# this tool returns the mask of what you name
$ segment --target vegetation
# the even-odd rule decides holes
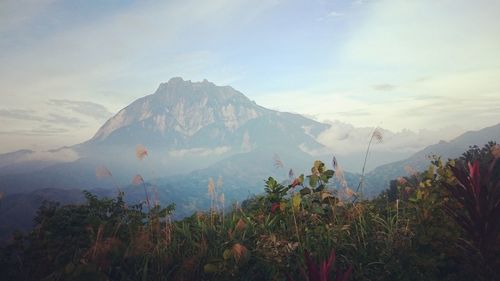
[[[391,188],[372,200],[363,200],[348,188],[332,189],[329,184],[334,178],[341,180],[335,166],[329,169],[320,161],[314,161],[310,175],[296,177],[290,172],[290,179],[281,182],[271,177],[265,181],[265,193],[230,208],[224,208],[224,196],[211,179],[208,186],[211,210],[196,213],[182,220],[172,222],[170,218],[175,208],[174,204],[163,208],[155,204],[151,206],[146,193],[147,204],[128,206],[123,202],[123,192],[115,199],[100,199],[86,192],[87,204],[62,206],[48,202],[41,207],[36,218],[37,227],[27,236],[17,235],[12,242],[0,250],[0,273],[3,280],[311,280],[499,280],[500,256],[500,163],[499,146],[491,143],[482,148],[473,147],[460,158],[444,162],[436,157],[427,171],[395,180],[391,184]]]

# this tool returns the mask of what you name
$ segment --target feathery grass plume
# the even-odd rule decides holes
[[[497,144],[491,147],[491,153],[494,157],[495,158],[500,158],[500,145],[498,144]]]
[[[210,177],[209,179],[208,188],[208,193],[210,194],[214,194],[215,192],[215,184],[213,178]]]
[[[222,214],[221,219],[223,225],[224,223],[224,218],[225,200],[225,196],[223,192],[222,191],[223,182],[222,180],[222,176],[219,175],[217,182],[217,191],[216,189],[217,194],[220,194],[218,200],[219,198],[219,203],[221,204],[220,209],[222,212]]]
[[[110,171],[104,166],[98,166],[96,169],[96,177],[97,179],[101,179],[109,177],[112,177],[112,175]]]
[[[209,179],[208,186],[208,195],[210,199],[210,209],[211,221],[213,227],[214,221],[214,214],[216,206],[216,201],[217,197],[215,188],[215,184],[213,178],[210,177]]]
[[[224,226],[224,218],[225,202],[225,197],[224,193],[221,192],[220,197],[219,195],[219,199],[220,205],[221,203],[220,209],[222,213],[221,220],[221,221]]]
[[[148,151],[146,147],[140,144],[139,143],[136,147],[136,156],[139,160],[143,160],[147,155],[148,157]]]
[[[347,186],[347,181],[344,176],[344,170],[337,161],[337,160],[334,155],[332,163],[333,164],[335,165],[335,175],[334,173],[335,178],[340,184],[340,186],[342,189],[341,195],[344,195],[344,200],[346,200],[352,198],[352,197],[357,194],[351,189]],[[342,206],[345,204],[341,201],[337,202],[337,206]]]
[[[222,191],[222,178],[220,175],[219,178],[217,180],[217,193],[220,205],[221,206],[219,206],[222,213],[221,219],[222,225],[224,225],[224,204],[226,200],[226,199],[223,192]]]
[[[133,177],[132,182],[133,185],[140,185],[142,184],[143,186],[146,198],[146,202],[149,210],[151,209],[149,197],[146,185],[142,176],[138,174]]]
[[[337,157],[333,156],[332,161],[332,167],[334,171],[338,168],[337,167],[338,163],[336,158]]]
[[[346,188],[347,186],[347,182],[345,179],[343,168],[337,163],[336,162],[336,167],[334,175],[335,179],[339,182],[342,188]]]
[[[231,252],[237,263],[243,258],[245,257],[248,251],[247,248],[239,243],[237,243],[233,245],[231,249]]]
[[[347,197],[353,197],[351,196],[355,195],[354,191],[348,187],[345,187],[344,191]]]
[[[157,187],[155,186],[153,186],[154,200],[154,206],[156,207],[160,205],[158,193]]]
[[[382,132],[380,131],[379,127],[375,127],[370,137],[365,155],[364,161],[361,174],[360,181],[356,190],[356,194],[360,191],[361,198],[363,196],[364,190],[365,171],[367,159],[371,146],[373,139],[377,140],[379,143],[382,142],[383,138]]]
[[[273,159],[275,168],[284,168],[284,164],[282,160],[281,159],[278,154],[275,153],[273,156]]]
[[[223,183],[222,176],[219,176],[217,182],[217,186],[218,190],[221,190],[222,188]]]
[[[208,189],[208,193],[211,198],[213,198],[215,194],[215,187],[214,180],[211,178],[209,178]]]
[[[144,184],[144,180],[142,176],[140,175],[135,175],[132,180],[132,184],[135,185],[139,185]]]
[[[245,230],[247,225],[246,225],[245,221],[241,218],[240,218],[235,226],[235,230],[238,231],[243,232],[241,231]]]
[[[379,143],[383,141],[383,135],[379,128],[376,128],[373,133],[372,135],[375,140],[377,140],[378,143],[379,141]]]
[[[111,172],[104,166],[98,166],[96,169],[96,178],[98,179],[111,178],[113,177]],[[117,190],[118,194],[121,194],[121,190],[120,190],[119,186],[113,178],[113,183],[115,186]]]
[[[172,220],[170,214],[167,214],[165,218],[165,226],[164,230],[165,236],[165,244],[167,247],[172,243],[172,239],[173,227]]]

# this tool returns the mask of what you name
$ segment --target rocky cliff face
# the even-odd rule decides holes
[[[188,139],[207,126],[214,125],[229,132],[234,132],[248,121],[270,113],[271,111],[257,105],[241,93],[228,86],[218,86],[206,80],[198,82],[185,81],[181,78],[172,78],[166,83],[162,83],[154,94],[139,99],[120,111],[103,125],[92,139],[91,142],[102,142],[109,138],[116,139],[117,136],[127,137],[132,134],[136,128],[141,131],[146,131],[149,138],[151,134],[161,137],[176,136],[177,142],[180,138]]]

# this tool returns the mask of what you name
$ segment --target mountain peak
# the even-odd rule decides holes
[[[219,125],[231,131],[235,130],[250,120],[266,114],[270,111],[257,105],[241,93],[229,86],[218,86],[206,79],[201,82],[194,82],[175,76],[165,83],[161,83],[154,94],[138,99],[107,121],[95,135],[93,140],[103,140],[124,128],[131,132],[133,126],[135,132],[139,128],[158,133],[163,139],[170,133],[180,134],[185,137],[191,136],[206,126],[213,124]]]
[[[241,101],[250,101],[246,96],[229,86],[218,86],[212,82],[206,79],[200,82],[193,82],[190,80],[185,80],[181,77],[172,77],[169,81],[165,83],[161,83],[160,85],[154,94],[159,96],[163,95],[172,97],[185,95],[208,96],[209,98],[213,98],[226,99],[232,97],[237,97],[241,103]]]
[[[173,77],[166,83],[180,83],[185,82],[182,77]]]

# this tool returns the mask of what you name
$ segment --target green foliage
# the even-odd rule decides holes
[[[328,182],[334,175],[334,171],[332,170],[326,170],[325,165],[324,163],[318,160],[316,160],[313,165],[311,169],[311,175],[308,175],[310,188],[315,190],[317,192],[321,191],[325,189]]]
[[[265,192],[267,193],[267,197],[269,201],[273,203],[277,203],[281,202],[283,198],[286,194],[289,189],[289,187],[285,187],[285,186],[277,182],[273,177],[269,177],[267,181],[265,181]]]
[[[492,280],[500,277],[495,271],[500,265],[495,259],[500,255],[499,242],[500,236],[500,161],[490,153],[493,144],[480,150],[474,147],[459,160],[449,167],[455,179],[452,183],[443,180],[442,185],[448,192],[453,201],[444,203],[443,209],[463,230],[467,234],[466,238],[471,242],[469,247],[465,247],[473,258],[469,262],[477,262],[480,274],[476,278],[486,280]],[[487,154],[491,157],[483,157]]]
[[[290,184],[269,177],[265,183],[265,194],[254,197],[223,213],[211,211],[197,213],[178,221],[170,220],[176,206],[150,206],[145,213],[142,205],[128,206],[123,202],[123,193],[113,199],[99,198],[85,191],[86,204],[63,206],[48,202],[41,207],[36,218],[36,228],[28,235],[17,235],[13,241],[0,249],[0,273],[4,280],[283,280],[287,275],[290,280],[330,280],[335,276],[351,280],[480,280],[484,276],[470,260],[476,256],[464,250],[468,244],[474,244],[473,237],[446,212],[447,208],[464,204],[448,190],[459,182],[453,169],[461,161],[478,160],[485,168],[495,158],[490,155],[491,145],[485,149],[473,148],[461,159],[444,162],[436,157],[428,170],[391,182],[391,188],[375,199],[354,202],[328,186],[335,173],[320,161],[314,161],[310,175],[290,179]],[[498,271],[494,265],[498,264],[498,239],[494,238],[488,263],[490,271]]]

